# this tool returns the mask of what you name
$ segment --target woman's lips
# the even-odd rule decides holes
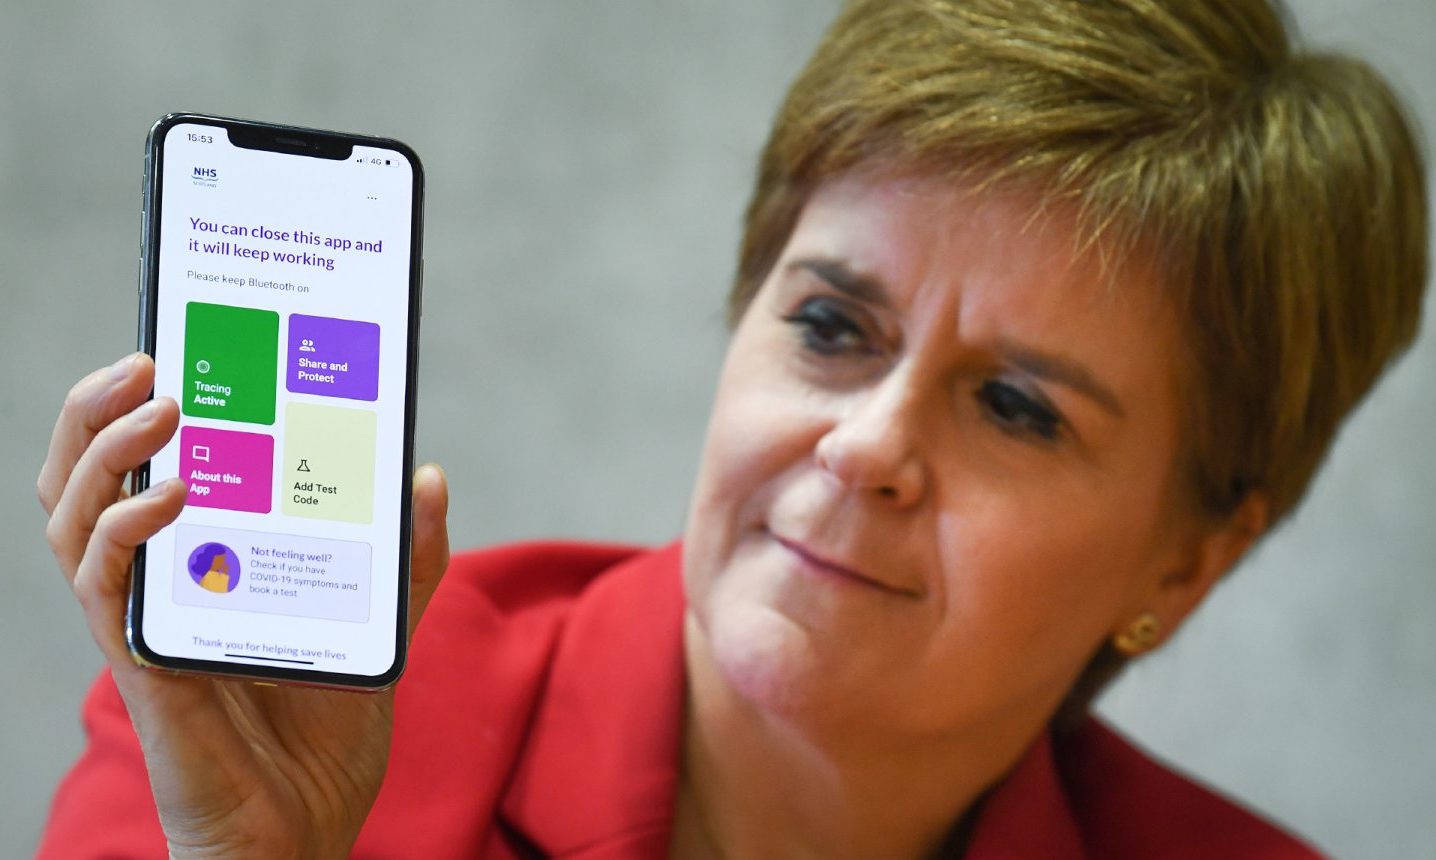
[[[821,574],[833,577],[849,583],[874,588],[887,593],[910,597],[916,595],[911,591],[892,586],[868,576],[855,569],[825,558],[797,542],[773,534],[774,540],[794,555],[809,569]]]

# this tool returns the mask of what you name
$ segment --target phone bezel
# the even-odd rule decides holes
[[[153,651],[143,639],[146,543],[136,549],[125,627],[127,643],[136,662],[149,668],[222,677],[374,692],[392,686],[403,673],[407,660],[414,425],[416,417],[419,326],[422,303],[423,166],[414,150],[399,140],[194,113],[170,113],[160,118],[149,130],[145,147],[140,265],[139,348],[154,357],[157,338],[157,306],[164,147],[168,133],[180,124],[208,125],[224,131],[233,145],[305,157],[347,159],[356,145],[392,150],[410,162],[413,178],[408,297],[408,341],[405,382],[398,585],[394,659],[390,667],[378,675],[339,673],[309,669],[173,657]],[[131,492],[142,492],[150,484],[150,464],[148,460],[132,474]]]

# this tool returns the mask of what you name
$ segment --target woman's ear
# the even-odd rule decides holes
[[[1162,577],[1154,582],[1146,605],[1112,635],[1119,636],[1143,614],[1155,615],[1161,630],[1151,648],[1166,641],[1205,598],[1226,573],[1232,569],[1265,532],[1269,524],[1269,500],[1261,490],[1251,490],[1232,513],[1218,522],[1197,525],[1184,541],[1176,560]]]

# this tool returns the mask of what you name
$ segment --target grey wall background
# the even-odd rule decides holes
[[[0,856],[31,852],[56,781],[81,748],[77,706],[100,661],[49,555],[32,487],[58,406],[73,379],[133,348],[138,190],[143,132],[158,115],[179,108],[395,135],[415,145],[429,168],[427,267],[418,456],[445,464],[454,490],[451,527],[457,547],[542,535],[662,542],[679,532],[724,335],[720,311],[754,158],[780,96],[836,8],[830,0],[414,3],[0,3],[0,296],[0,531],[10,559],[0,580],[0,690]],[[1436,837],[1436,515],[1436,459],[1428,445],[1436,419],[1436,342],[1429,331],[1350,424],[1303,511],[1226,585],[1170,648],[1135,668],[1103,702],[1103,709],[1149,747],[1253,804],[1340,857],[1425,857]],[[1362,52],[1392,76],[1432,134],[1436,132],[1436,5],[1427,0],[1299,0],[1295,12],[1310,40]]]

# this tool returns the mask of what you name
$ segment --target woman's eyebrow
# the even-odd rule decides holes
[[[1051,354],[1008,340],[999,340],[996,351],[999,355],[1012,364],[1030,374],[1067,387],[1089,398],[1118,418],[1125,418],[1125,413],[1115,394],[1098,380],[1085,366],[1073,360]]]
[[[886,290],[879,280],[871,276],[855,272],[842,260],[819,258],[804,258],[790,263],[786,268],[790,271],[801,269],[809,272],[826,282],[835,289],[861,301],[887,307],[891,304]]]

